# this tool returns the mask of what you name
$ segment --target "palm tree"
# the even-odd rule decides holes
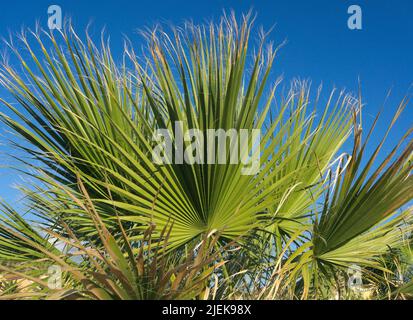
[[[70,26],[60,33],[30,32],[19,37],[26,53],[9,43],[23,73],[5,62],[0,73],[1,82],[20,104],[19,108],[2,99],[7,111],[0,118],[17,137],[14,144],[30,158],[21,160],[34,184],[22,187],[31,221],[4,202],[0,225],[0,272],[30,281],[24,290],[3,294],[4,298],[100,299],[233,298],[274,299],[293,298],[342,298],[353,291],[348,285],[348,272],[356,265],[361,268],[365,284],[378,284],[392,271],[384,266],[383,256],[405,244],[405,234],[411,230],[412,211],[405,207],[413,196],[411,171],[413,142],[409,131],[382,163],[377,164],[381,143],[365,163],[366,143],[362,138],[361,119],[362,98],[332,91],[318,118],[315,105],[322,103],[318,91],[313,105],[309,83],[294,81],[286,94],[276,94],[280,81],[271,84],[273,63],[278,49],[267,43],[266,35],[262,32],[257,48],[249,48],[254,18],[249,13],[238,20],[234,15],[222,17],[219,23],[200,26],[188,23],[167,33],[159,28],[143,33],[148,47],[139,56],[126,44],[121,65],[117,64],[104,37],[97,46],[87,34],[84,42]],[[158,146],[157,133],[161,129],[173,145],[172,157],[177,159],[179,143],[185,151],[193,144],[193,140],[181,140],[180,134],[191,129],[201,131],[203,140],[208,130],[261,131],[259,142],[250,137],[244,143],[252,147],[245,159],[260,159],[258,172],[245,175],[243,162],[231,162],[231,155],[216,154],[211,162],[199,161],[192,163],[171,161],[161,164],[154,163],[153,150]],[[50,269],[55,265],[62,271],[59,285],[50,284]],[[351,154],[343,152],[343,145],[351,135],[355,141]],[[404,99],[389,127],[389,131],[407,104]]]

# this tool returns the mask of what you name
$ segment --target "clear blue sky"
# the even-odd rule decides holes
[[[274,75],[283,75],[286,83],[295,77],[312,80],[314,86],[323,83],[325,95],[334,86],[352,91],[357,91],[358,76],[361,80],[364,100],[367,105],[364,113],[367,123],[378,112],[389,88],[394,90],[387,104],[377,132],[382,133],[385,124],[389,122],[391,116],[413,81],[413,1],[407,0],[310,0],[272,0],[252,1],[236,0],[228,1],[206,0],[188,1],[176,0],[172,1],[146,0],[142,1],[110,0],[27,1],[16,0],[3,2],[0,14],[0,36],[7,37],[9,31],[14,32],[20,30],[22,26],[33,27],[38,20],[43,27],[47,28],[47,9],[49,5],[56,4],[61,5],[64,17],[71,17],[77,30],[81,32],[89,22],[93,22],[93,29],[98,34],[100,29],[105,26],[111,38],[113,50],[115,54],[120,52],[123,34],[139,43],[137,29],[153,25],[158,22],[171,22],[178,25],[189,18],[198,23],[219,18],[224,9],[233,9],[238,13],[245,12],[252,8],[257,12],[257,23],[267,29],[276,24],[275,28],[271,35],[271,39],[279,43],[286,39],[288,43],[281,51],[274,69]],[[3,154],[10,151],[6,146],[0,147],[0,196],[12,202],[19,198],[11,186],[22,181],[16,173],[1,167],[9,163]],[[347,8],[353,4],[361,5],[363,15],[363,31],[354,31],[347,29]],[[413,102],[405,112],[392,135],[393,141],[405,133],[413,124]],[[0,89],[0,96],[8,97],[4,90]],[[387,144],[384,150],[389,151],[391,144]],[[0,128],[0,133],[4,134],[4,128]]]

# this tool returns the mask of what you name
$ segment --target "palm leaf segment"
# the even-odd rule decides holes
[[[63,45],[50,33],[45,41],[38,33],[32,33],[43,56],[36,55],[25,35],[21,38],[29,57],[22,55],[10,44],[24,71],[24,77],[7,64],[2,68],[1,81],[14,95],[24,110],[5,103],[15,116],[2,116],[2,120],[29,143],[21,147],[41,163],[37,168],[45,174],[38,177],[55,191],[56,184],[64,184],[76,191],[78,179],[83,180],[95,205],[101,207],[107,222],[113,221],[115,213],[138,229],[149,222],[156,223],[160,230],[170,222],[174,224],[169,243],[178,246],[203,233],[218,230],[225,237],[234,238],[244,234],[264,221],[288,233],[296,232],[295,218],[305,218],[314,196],[309,190],[328,169],[328,165],[349,134],[350,124],[347,110],[355,103],[348,95],[331,96],[320,120],[316,121],[313,112],[308,112],[309,88],[303,83],[294,84],[286,99],[276,102],[275,93],[278,82],[267,92],[271,68],[277,50],[264,46],[264,38],[260,43],[249,66],[249,57],[253,52],[249,47],[252,24],[250,16],[245,16],[240,23],[234,17],[223,18],[220,24],[200,27],[189,24],[182,30],[174,30],[173,38],[161,31],[146,33],[149,54],[141,62],[130,48],[125,50],[125,62],[120,69],[116,66],[108,45],[103,39],[99,50],[89,37],[84,44],[71,28],[62,33]],[[209,129],[260,130],[260,152],[260,164],[260,171],[254,175],[242,175],[243,164],[230,164],[229,153],[226,164],[154,164],[152,157],[154,131],[158,129],[167,129],[175,147],[178,140],[173,125],[178,121],[183,133],[188,129],[198,129],[204,132]],[[92,232],[94,227],[85,223],[82,230]],[[250,134],[249,146],[255,146]],[[184,149],[191,143],[185,142]]]

